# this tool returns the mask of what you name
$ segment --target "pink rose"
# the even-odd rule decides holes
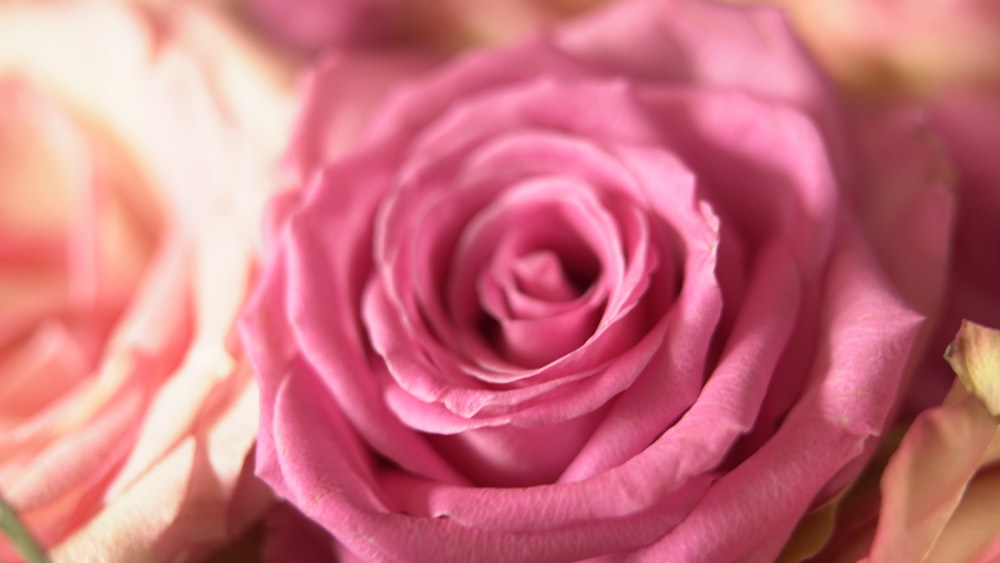
[[[230,536],[261,510],[261,495],[243,464],[256,434],[258,411],[257,388],[231,331],[248,286],[257,216],[268,191],[266,161],[276,145],[263,126],[246,127],[236,118],[256,100],[225,84],[241,83],[278,93],[278,85],[265,82],[238,46],[220,40],[225,33],[192,33],[207,22],[185,21],[183,33],[171,31],[180,22],[149,21],[115,3],[4,3],[0,8],[0,312],[0,489],[56,561],[186,561]],[[224,52],[230,72],[208,83],[204,71]],[[10,543],[0,538],[0,560],[14,558]],[[245,496],[233,499],[238,483]]]
[[[340,57],[315,69],[287,162],[294,187],[272,202],[263,279],[246,312],[243,337],[262,387],[257,474],[315,525],[278,527],[303,539],[283,541],[301,551],[314,544],[349,559],[399,561],[637,560],[660,561],[771,561],[779,554],[802,515],[842,491],[868,459],[900,395],[922,320],[940,299],[950,201],[933,148],[910,115],[874,113],[849,121],[774,9],[740,9],[691,0],[637,1],[618,4],[518,46],[472,53],[428,69],[417,58]],[[902,239],[912,246],[905,256],[889,250]]]

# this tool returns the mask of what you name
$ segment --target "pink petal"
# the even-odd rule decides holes
[[[331,531],[357,555],[368,560],[391,560],[403,558],[442,561],[462,561],[471,557],[484,561],[519,560],[529,556],[547,559],[578,559],[629,548],[652,540],[677,522],[700,495],[705,483],[694,484],[682,494],[662,500],[656,512],[624,520],[596,518],[592,521],[545,530],[533,530],[531,521],[516,535],[486,523],[472,527],[458,523],[452,518],[432,518],[404,515],[386,506],[372,480],[378,476],[362,455],[363,449],[336,410],[326,409],[316,401],[323,400],[307,391],[308,381],[292,375],[278,396],[274,431],[282,436],[282,443],[289,446],[289,455],[280,459],[287,494],[298,502],[307,516]],[[486,505],[475,498],[491,490],[474,488],[455,491],[466,497],[459,505],[472,510],[492,519],[496,509],[506,513],[507,498],[514,500],[531,489],[494,489],[491,494],[499,495]],[[536,505],[542,512],[574,518],[587,513],[575,503],[617,503],[613,498],[594,499],[577,494],[563,500],[577,499],[570,504]],[[313,427],[317,425],[330,430],[313,437],[310,448],[295,447],[295,441],[305,439],[304,426]],[[322,472],[330,477],[318,491],[314,476]],[[535,521],[533,510],[523,514]],[[418,493],[417,489],[407,486],[411,494]],[[373,536],[386,541],[371,542]],[[316,500],[302,504],[308,497]]]
[[[627,76],[639,82],[671,83],[740,91],[768,100],[803,109],[815,116],[826,115],[832,107],[830,91],[802,45],[797,40],[782,12],[771,6],[737,6],[692,0],[631,0],[611,4],[561,26],[554,35],[557,45],[575,58],[588,62],[609,74]]]
[[[848,185],[848,193],[859,210],[861,224],[868,232],[884,267],[905,298],[919,311],[932,318],[936,313],[944,287],[955,202],[952,172],[925,119],[910,110],[891,113],[868,112],[852,119],[856,152],[861,165],[860,180],[856,187]],[[961,253],[965,247],[961,243],[955,247]],[[963,221],[955,223],[961,231]],[[904,245],[908,252],[898,252]]]
[[[954,295],[957,316],[991,326],[1000,326],[1000,300],[996,299],[995,288],[1000,279],[1000,264],[990,250],[1000,243],[1000,231],[993,220],[1000,211],[1000,190],[995,189],[1000,181],[1000,164],[991,149],[1000,143],[1000,94],[983,91],[979,92],[957,92],[941,101],[934,109],[933,120],[944,140],[946,152],[956,162],[958,175],[957,210],[953,247],[954,253],[952,268],[954,289],[949,292]]]
[[[686,558],[774,560],[799,518],[818,494],[827,487],[842,487],[856,476],[856,470],[844,476],[839,471],[865,452],[865,445],[884,428],[903,377],[903,369],[920,325],[920,317],[903,304],[877,272],[857,232],[846,224],[839,233],[842,238],[832,258],[823,301],[820,349],[811,370],[805,395],[797,402],[775,435],[737,467],[726,473],[678,529],[644,554],[649,561],[660,560],[665,556]]]
[[[306,182],[311,171],[353,147],[367,130],[369,120],[376,115],[384,98],[404,81],[431,66],[434,61],[428,57],[407,55],[396,57],[351,57],[334,55],[317,66],[305,79],[301,87],[302,109],[298,116],[285,162],[294,183],[299,184]]]

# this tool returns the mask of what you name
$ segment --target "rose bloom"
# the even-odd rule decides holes
[[[256,471],[288,504],[275,518],[272,554],[305,561],[313,549],[348,560],[411,561],[567,561],[584,559],[670,561],[774,561],[804,514],[836,497],[868,461],[906,383],[909,358],[921,341],[921,315],[934,313],[941,295],[951,200],[936,148],[908,112],[848,117],[774,9],[743,9],[689,0],[618,3],[520,44],[425,65],[419,58],[341,56],[315,68],[287,161],[291,188],[271,202],[262,279],[244,318],[243,339],[261,385],[262,407]],[[295,525],[296,510],[315,523]]]
[[[257,429],[258,401],[256,386],[231,331],[248,285],[258,211],[267,195],[267,151],[276,144],[265,125],[244,128],[238,117],[250,101],[226,97],[239,89],[225,87],[228,81],[276,90],[239,45],[225,41],[222,29],[208,34],[209,22],[151,21],[113,3],[4,3],[0,4],[0,362],[0,489],[41,543],[60,561],[177,561],[189,559],[236,533],[268,500],[243,466]],[[230,75],[206,80],[217,55],[226,57]],[[14,560],[13,546],[0,538],[0,560]]]
[[[942,83],[990,75],[994,82],[1000,81],[1000,60],[996,55],[1000,48],[1000,4],[990,0],[729,0],[741,3],[767,3],[786,7],[805,39],[834,74],[846,83],[864,90],[901,86],[916,90],[932,90]]]

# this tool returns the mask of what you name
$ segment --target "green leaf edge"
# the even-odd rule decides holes
[[[51,563],[41,544],[34,537],[28,528],[19,517],[16,511],[1,494],[0,496],[0,531],[10,538],[14,545],[24,558],[26,563]]]

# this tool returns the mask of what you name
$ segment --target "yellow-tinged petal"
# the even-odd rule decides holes
[[[837,513],[843,494],[834,500],[806,515],[799,523],[780,555],[777,563],[788,563],[802,561],[814,556],[823,548],[830,539],[835,528]]]
[[[1000,498],[1000,486],[993,463],[1000,457],[1000,434],[998,427],[1000,412],[1000,332],[966,321],[944,355],[959,377],[943,405],[925,411],[916,418],[884,472],[882,480],[883,501],[878,526],[870,555],[870,561],[906,561],[923,562],[971,560],[999,537],[996,531],[1000,522],[990,510]]]
[[[185,560],[184,554],[225,540],[232,531],[225,528],[225,516],[241,471],[245,454],[250,448],[254,435],[245,431],[255,426],[259,415],[257,389],[245,366],[242,366],[224,408],[206,423],[198,433],[186,437],[148,472],[132,484],[111,504],[52,551],[54,562],[101,561],[146,561]]]
[[[979,398],[994,417],[1000,417],[1000,331],[992,329],[964,320],[955,340],[947,349],[945,357],[956,373],[959,379],[969,392]]]
[[[948,525],[961,501],[970,481],[982,464],[995,432],[996,423],[980,401],[956,384],[944,405],[924,411],[913,423],[887,467],[882,479],[883,502],[877,530],[870,556],[870,561],[927,561],[939,538]]]
[[[971,481],[961,502],[928,558],[929,562],[948,563],[954,561],[975,561],[991,543],[997,541],[1000,528],[1000,510],[996,509],[1000,501],[1000,467],[994,467],[987,470],[983,470]]]

